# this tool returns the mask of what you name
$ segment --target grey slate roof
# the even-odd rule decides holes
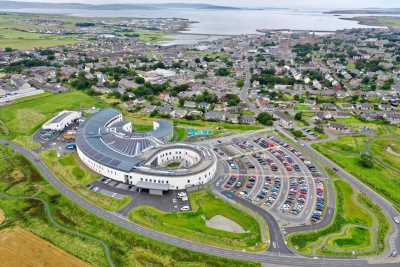
[[[202,149],[191,146],[181,144],[165,145],[160,146],[161,142],[158,139],[158,137],[162,138],[165,134],[169,134],[173,127],[168,121],[164,120],[158,121],[158,128],[148,133],[133,133],[125,139],[120,136],[119,133],[110,132],[108,128],[118,124],[121,115],[116,109],[104,109],[96,113],[83,124],[77,132],[76,141],[77,147],[87,156],[93,160],[111,168],[117,169],[126,172],[134,171],[140,173],[144,173],[157,175],[161,173],[168,176],[177,176],[186,175],[190,172],[202,171],[215,161],[214,155]],[[143,165],[158,153],[173,146],[174,147],[182,147],[195,150],[202,155],[203,159],[196,166],[192,166],[190,169],[182,169],[171,171],[162,168],[154,169]],[[135,145],[139,144],[140,148]],[[157,141],[153,141],[156,137]],[[140,149],[137,151],[133,149]]]

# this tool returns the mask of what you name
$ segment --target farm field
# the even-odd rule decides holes
[[[383,26],[395,28],[400,28],[400,18],[399,18],[395,16],[361,16],[357,17],[349,18],[349,20],[355,20],[359,22],[359,23],[363,25],[376,26]]]
[[[1,123],[0,138],[11,139],[11,140],[19,136],[31,136],[41,125],[59,112],[65,109],[72,109],[89,108],[94,106],[99,107],[103,107],[104,103],[93,97],[79,91],[73,91],[68,93],[58,94],[54,94],[46,93],[32,97],[23,98],[12,104],[0,107],[0,119]]]
[[[197,253],[169,245],[134,234],[99,218],[71,202],[48,184],[28,161],[20,155],[14,153],[6,146],[0,146],[0,176],[0,191],[1,207],[7,218],[6,222],[2,225],[2,229],[18,226],[31,232],[37,236],[48,241],[53,245],[78,258],[94,266],[106,266],[107,262],[102,248],[99,242],[65,232],[51,223],[43,209],[43,205],[40,201],[20,198],[32,196],[45,202],[49,205],[50,213],[56,222],[72,230],[78,231],[102,241],[111,248],[111,255],[115,266],[215,266],[219,267],[226,266],[260,266],[255,263],[238,261]]]
[[[133,221],[147,227],[151,228],[184,238],[199,242],[236,249],[242,249],[259,251],[266,248],[266,244],[262,241],[262,237],[260,227],[256,220],[251,216],[226,203],[207,191],[199,191],[190,194],[190,201],[192,205],[192,212],[178,213],[164,213],[154,208],[141,206],[136,208],[129,214],[129,218]],[[219,215],[233,221],[242,227],[247,232],[243,233],[234,233],[207,227],[205,221],[210,219],[217,215]]]
[[[380,208],[359,192],[354,191],[347,183],[339,178],[332,171],[327,170],[334,182],[336,193],[336,206],[334,219],[332,223],[325,228],[320,230],[293,234],[288,237],[290,246],[294,248],[301,253],[308,255],[343,256],[352,256],[354,250],[357,255],[376,255],[382,253],[385,247],[386,237],[390,228],[390,225]]]
[[[332,141],[323,143],[313,144],[313,147],[355,176],[374,190],[379,193],[391,202],[396,209],[400,210],[400,197],[399,193],[400,183],[400,156],[395,154],[400,151],[400,129],[392,126],[377,126],[374,131],[374,135],[369,138],[368,146],[366,146],[367,137],[362,135],[352,136],[344,136]],[[363,167],[360,163],[360,153],[366,151],[372,154],[373,162],[373,166],[370,168]]]
[[[15,49],[29,49],[41,47],[42,48],[61,45],[72,44],[78,41],[77,37],[73,35],[51,34],[29,32],[26,30],[33,30],[37,28],[37,25],[24,22],[25,19],[42,18],[41,15],[29,15],[7,13],[9,14],[0,14],[0,48],[9,47]],[[73,21],[77,20],[77,18],[72,18],[63,17],[66,22],[63,27],[73,27]]]
[[[9,228],[0,231],[0,257],[2,260],[2,265],[10,267],[31,266],[41,266],[56,267],[60,266],[81,267],[86,267],[90,265],[79,259],[67,253],[35,235],[30,232],[19,227]]]
[[[86,186],[99,178],[100,176],[93,172],[82,164],[81,163],[78,157],[75,153],[66,154],[58,158],[54,150],[49,150],[41,153],[40,155],[42,159],[54,174],[65,184],[91,203],[110,211],[117,211],[127,204],[128,204],[131,198],[127,196],[122,199],[118,199],[103,195],[100,193],[88,190]]]

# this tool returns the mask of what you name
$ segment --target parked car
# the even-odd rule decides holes
[[[190,209],[190,207],[188,206],[184,206],[179,209],[182,211],[189,211]]]

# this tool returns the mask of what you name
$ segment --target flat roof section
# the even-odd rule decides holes
[[[58,123],[65,119],[67,117],[72,113],[74,112],[72,111],[67,111],[61,114],[59,114],[50,121],[49,123]]]

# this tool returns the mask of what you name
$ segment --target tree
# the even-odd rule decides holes
[[[228,106],[237,106],[240,102],[240,97],[234,94],[228,94],[224,97],[226,97],[226,99]]]
[[[373,166],[373,160],[372,156],[368,153],[364,153],[366,152],[362,153],[361,154],[360,159],[360,163],[363,167],[368,168],[372,168]]]
[[[291,131],[292,133],[296,138],[300,138],[304,137],[304,135],[302,131],[298,130],[293,130]]]
[[[301,121],[302,119],[303,113],[301,112],[297,112],[294,117],[295,120]]]
[[[13,50],[11,47],[7,47],[3,50],[6,52],[12,52]]]
[[[322,126],[320,125],[318,125],[314,127],[314,131],[318,133],[323,134],[324,132],[324,130]]]
[[[228,76],[230,75],[230,71],[226,68],[219,68],[215,70],[215,75],[220,76]]]
[[[96,79],[87,79],[84,72],[80,72],[77,77],[70,82],[71,86],[79,90],[85,90],[89,89],[94,85],[97,83]]]
[[[258,118],[256,118],[258,122],[264,125],[268,126],[272,126],[273,124],[273,118],[271,114],[267,112],[262,112],[256,117]]]
[[[145,79],[142,77],[139,76],[135,77],[135,82],[138,84],[144,84],[145,83]]]
[[[236,82],[236,86],[240,88],[242,88],[244,85],[244,81],[243,80],[239,80]]]

